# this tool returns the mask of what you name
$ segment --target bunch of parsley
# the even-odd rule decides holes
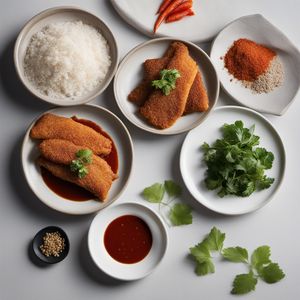
[[[172,89],[175,89],[176,85],[176,81],[180,76],[180,74],[178,70],[176,69],[164,69],[160,71],[160,73],[161,79],[152,81],[152,86],[157,89],[161,89],[164,95],[169,95]]]
[[[252,125],[249,129],[244,127],[243,122],[239,120],[232,124],[224,124],[222,128],[223,138],[215,141],[211,146],[205,142],[201,147],[204,152],[204,160],[207,166],[205,184],[209,190],[213,190],[218,189],[218,194],[221,198],[229,194],[245,197],[251,195],[255,190],[259,190],[269,188],[274,181],[274,178],[267,177],[264,172],[272,167],[274,157],[273,153],[268,151],[264,148],[256,147],[259,143],[259,136],[254,135],[255,125]]]

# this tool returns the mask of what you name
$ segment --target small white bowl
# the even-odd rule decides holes
[[[116,71],[118,63],[118,50],[116,41],[110,29],[101,19],[89,12],[73,6],[62,6],[48,9],[38,14],[28,21],[19,34],[15,44],[14,53],[14,61],[17,73],[21,81],[24,85],[33,95],[46,102],[61,106],[69,106],[87,103],[104,91],[112,79]],[[57,22],[64,22],[67,21],[81,21],[85,24],[87,24],[97,29],[104,37],[106,39],[110,49],[111,65],[103,81],[90,92],[80,97],[59,99],[47,96],[36,89],[26,77],[24,73],[24,59],[28,45],[33,35],[49,24]]]
[[[120,119],[108,110],[98,106],[89,104],[87,105],[62,107],[54,108],[44,113],[51,113],[66,117],[71,117],[75,115],[79,118],[90,120],[99,125],[104,131],[108,133],[115,143],[118,155],[118,177],[113,183],[105,202],[101,202],[97,199],[93,199],[85,201],[74,201],[63,198],[50,189],[43,180],[39,166],[35,163],[40,154],[37,148],[39,141],[31,139],[29,135],[31,129],[35,123],[41,116],[34,120],[25,134],[22,146],[21,157],[23,170],[28,184],[35,195],[46,205],[58,211],[69,214],[78,215],[93,213],[99,211],[118,199],[126,187],[130,178],[133,162],[133,144],[129,133],[127,129]]]
[[[162,135],[169,135],[178,134],[190,130],[203,122],[209,115],[216,103],[219,95],[219,80],[215,69],[208,55],[200,48],[195,44],[185,41],[166,37],[168,38],[159,38],[150,40],[139,45],[130,51],[121,62],[116,73],[114,81],[114,92],[117,103],[120,109],[128,120],[138,127],[149,132]],[[194,113],[183,116],[176,121],[176,123],[169,128],[165,129],[158,129],[152,126],[142,118],[138,112],[138,107],[128,100],[128,95],[138,84],[142,79],[142,71],[143,63],[146,59],[162,57],[171,42],[176,40],[183,43],[188,47],[190,54],[199,65],[204,83],[206,87],[209,99],[209,108],[207,111],[200,113]]]
[[[210,56],[216,68],[223,88],[229,95],[239,103],[260,112],[278,115],[283,115],[294,100],[299,90],[300,84],[300,52],[284,34],[261,15],[257,14],[242,17],[229,24],[218,34],[213,43]],[[219,59],[224,56],[235,40],[246,38],[271,48],[276,51],[282,63],[284,71],[284,78],[282,86],[276,88],[270,93],[255,94],[249,89],[243,86],[232,76],[224,66],[224,60]]]
[[[167,250],[168,240],[167,230],[161,217],[151,209],[141,204],[131,202],[113,206],[98,213],[90,225],[88,236],[88,247],[91,257],[98,268],[108,275],[119,280],[130,281],[140,279],[150,274],[158,265],[162,260]],[[152,246],[147,256],[142,260],[133,264],[127,264],[121,263],[113,259],[106,250],[104,243],[104,236],[107,226],[115,219],[124,215],[133,215],[138,217],[145,221],[149,228],[152,234]]]

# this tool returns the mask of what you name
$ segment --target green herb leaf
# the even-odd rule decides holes
[[[243,262],[247,263],[248,259],[248,253],[247,249],[243,248],[236,246],[238,247],[231,247],[223,249],[222,254],[224,258],[232,262]]]
[[[260,267],[271,262],[270,257],[270,247],[268,246],[260,246],[254,251],[251,257],[251,265],[258,270]]]
[[[223,139],[217,139],[211,146],[205,142],[201,147],[204,154],[203,159],[207,166],[205,182],[206,186],[209,190],[217,190],[218,197],[223,197],[227,195],[234,195],[242,197],[249,197],[255,190],[259,190],[269,188],[275,179],[265,176],[265,170],[270,169],[273,163],[274,157],[273,153],[259,147],[253,148],[259,144],[259,137],[254,134],[255,125],[245,129],[243,122],[239,120],[232,124],[224,124],[222,128]]]
[[[177,197],[181,195],[182,191],[181,187],[173,181],[172,180],[168,180],[164,182],[164,186],[167,193],[170,197]]]
[[[176,203],[172,208],[170,211],[169,217],[171,221],[172,224],[176,226],[192,224],[192,216],[191,209],[188,205],[180,203]]]
[[[257,283],[257,280],[254,275],[253,272],[251,272],[247,274],[241,274],[236,276],[233,283],[233,288],[231,291],[232,294],[245,294],[251,291],[255,290],[255,287]]]
[[[216,251],[221,251],[223,247],[223,243],[225,239],[225,233],[223,233],[218,229],[215,227],[213,227],[208,235],[204,240],[203,242],[209,250]]]
[[[153,80],[152,82],[152,86],[157,89],[161,89],[162,91],[165,95],[169,95],[172,89],[175,89],[176,85],[176,81],[180,76],[180,74],[178,70],[174,69],[165,69],[160,72],[161,78],[160,80]]]
[[[190,248],[190,253],[195,260],[200,263],[206,262],[211,259],[211,256],[209,250],[203,242],[198,244],[193,247]]]
[[[78,172],[78,177],[82,179],[83,178],[89,173],[87,168],[85,167],[83,167],[79,169]]]
[[[202,276],[206,275],[210,273],[214,273],[215,272],[215,268],[213,262],[209,259],[201,263],[197,261],[195,271],[198,276]]]
[[[159,203],[162,201],[165,191],[164,185],[159,183],[156,183],[148,187],[143,190],[143,197],[148,201],[152,203]]]
[[[76,157],[80,159],[81,159],[81,161],[85,164],[90,164],[92,161],[92,156],[93,152],[91,150],[87,149],[82,149],[78,151],[77,150]]]
[[[269,265],[262,267],[260,271],[259,272],[260,277],[266,282],[270,284],[275,283],[279,281],[285,277],[285,275],[283,271],[282,271],[277,263],[270,263]]]

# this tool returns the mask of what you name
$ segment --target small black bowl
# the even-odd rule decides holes
[[[40,230],[35,236],[32,242],[32,248],[34,253],[39,259],[45,263],[50,264],[54,264],[59,262],[63,260],[68,254],[70,246],[69,241],[69,240],[66,234],[61,228],[54,226],[49,226]],[[52,233],[54,232],[58,232],[65,241],[65,247],[58,257],[52,256],[47,257],[41,252],[40,247],[43,243],[43,238],[46,234],[47,233]]]

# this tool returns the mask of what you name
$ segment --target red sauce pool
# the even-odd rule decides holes
[[[113,220],[108,226],[105,231],[104,238],[104,244],[107,251],[112,258],[119,262],[126,264],[131,264],[136,263],[140,261],[146,257],[150,250],[152,246],[152,235],[150,230],[148,226],[145,221],[140,218],[136,216],[130,215],[124,215]]]
[[[49,188],[54,192],[60,196],[66,199],[76,201],[85,201],[96,198],[93,194],[82,188],[72,183],[63,180],[53,175],[47,170],[45,168],[41,168],[41,174],[44,181]],[[103,131],[101,127],[95,123],[89,120],[83,119],[79,119],[73,115],[72,119],[77,122],[87,126],[93,129],[108,138],[112,141],[112,150],[110,154],[106,156],[100,156],[110,165],[113,172],[117,174],[118,168],[118,156],[116,147],[111,137],[104,131]]]

